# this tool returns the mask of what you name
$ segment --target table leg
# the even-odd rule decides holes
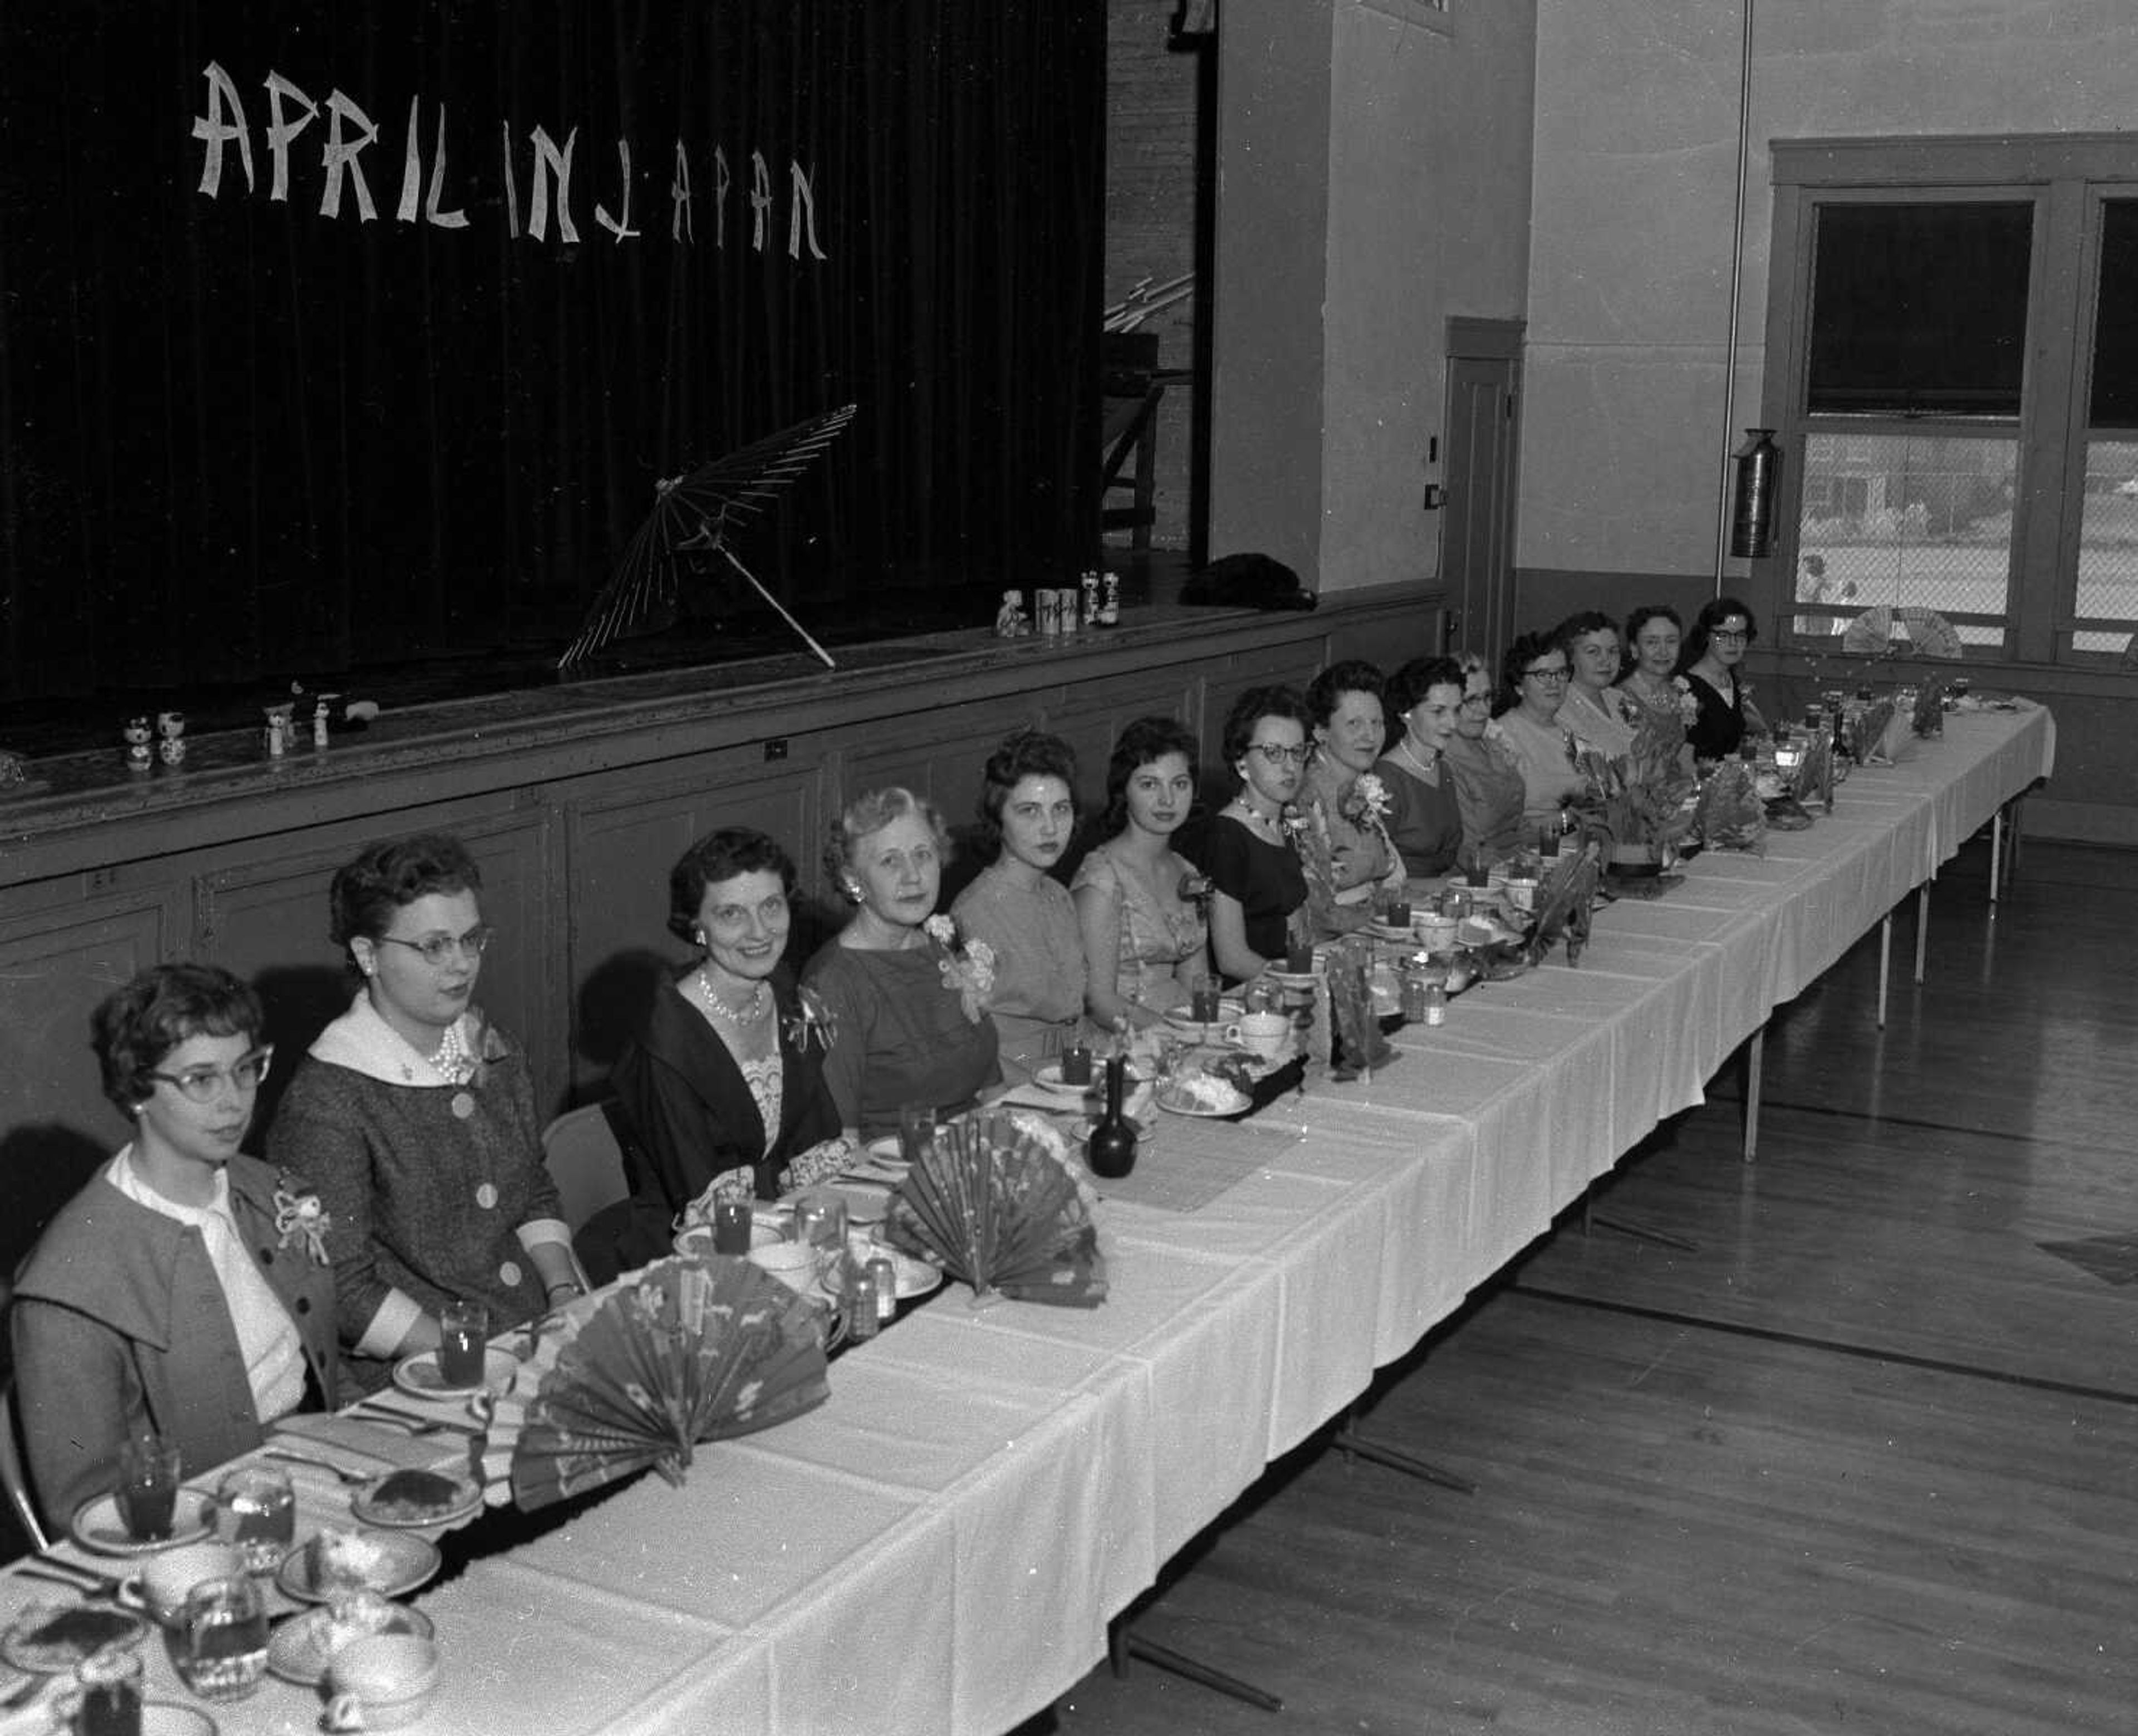
[[[1348,1460],[1355,1456],[1421,1480],[1464,1494],[1475,1494],[1475,1484],[1407,1451],[1385,1445],[1359,1431],[1355,1426],[1356,1405],[1349,1407],[1332,1440],[1331,1445]]]
[[[1125,1678],[1129,1659],[1139,1659],[1266,1711],[1278,1712],[1284,1707],[1281,1698],[1169,1647],[1136,1636],[1124,1616],[1110,1626],[1108,1650],[1112,1672],[1117,1679]]]
[[[1931,880],[1926,880],[1918,890],[1918,911],[1914,980],[1919,985],[1925,982],[1927,939],[1930,916],[1931,888],[1935,877]]]
[[[1885,1027],[1890,967],[1890,952],[1891,933],[1891,916],[1889,911],[1882,919],[1880,934],[1879,969],[1876,1015],[1876,1024],[1881,1031]]]
[[[1755,1160],[1760,1096],[1762,1089],[1765,1026],[1764,1022],[1746,1043],[1744,1086],[1743,1161],[1749,1164]]]
[[[2000,806],[1993,817],[1992,832],[1992,854],[1989,893],[1989,901],[1994,906],[1999,902],[2000,879],[2004,844],[2005,808]]]

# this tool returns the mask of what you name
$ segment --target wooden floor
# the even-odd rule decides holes
[[[1309,1445],[1183,1558],[1134,1628],[1281,1695],[1286,1710],[1267,1715],[1140,1664],[1123,1681],[1095,1672],[1052,1715],[1064,1736],[1207,1732],[1639,1734],[2138,1732],[2138,946],[2130,937],[2138,855],[2033,843],[1994,921],[1987,913],[1985,846],[1978,840],[1945,872],[1933,896],[1928,984],[1912,984],[1913,914],[1895,923],[1896,984],[1885,1031],[1875,1029],[1876,934],[1770,1026],[1760,1162],[1740,1162],[1734,1077],[1625,1161],[1595,1197],[1599,1211],[1694,1240],[1692,1254],[1583,1226],[1578,1209],[1379,1386],[1366,1428],[1477,1480],[1466,1497]]]

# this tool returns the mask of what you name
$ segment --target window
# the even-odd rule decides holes
[[[2108,135],[2052,139],[1778,142],[1764,421],[1776,428],[1784,451],[1783,588],[1787,637],[1807,648],[1831,641],[1867,607],[1932,611],[1953,623],[1970,657],[2112,665],[2138,645],[2138,144]]]

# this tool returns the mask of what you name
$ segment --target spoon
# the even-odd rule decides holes
[[[377,1480],[378,1474],[351,1470],[326,1460],[279,1450],[270,1449],[263,1451],[260,1456],[312,1467],[325,1471],[348,1486],[362,1487]]]

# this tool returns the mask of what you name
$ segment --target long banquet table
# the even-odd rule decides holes
[[[481,1560],[419,1598],[445,1650],[446,1680],[422,1730],[638,1733],[1003,1730],[1068,1689],[1105,1655],[1107,1623],[1280,1455],[1341,1410],[1663,1118],[1693,1105],[1733,1050],[2054,763],[2053,721],[2037,710],[1953,715],[1943,739],[1915,744],[1897,766],[1858,768],[1812,830],[1769,835],[1765,856],[1703,855],[1663,898],[1603,909],[1578,968],[1561,961],[1462,997],[1442,1026],[1399,1031],[1397,1061],[1366,1082],[1311,1085],[1243,1124],[1166,1119],[1151,1152],[1098,1207],[1111,1294],[1095,1311],[1009,1303],[974,1311],[956,1290],[837,1363],[827,1403],[774,1431],[701,1450],[684,1488],[642,1477],[536,1540]],[[316,1729],[317,1697],[274,1682],[252,1699],[216,1711],[230,1735]],[[298,1468],[305,1522],[347,1521],[345,1490]],[[452,1444],[396,1441],[383,1450],[406,1461],[451,1457]],[[8,1575],[0,1610],[51,1592]],[[151,1679],[177,1694],[160,1656]]]

